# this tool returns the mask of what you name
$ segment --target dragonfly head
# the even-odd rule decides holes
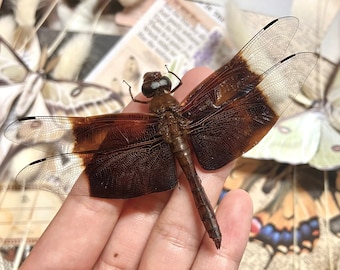
[[[153,97],[158,94],[171,91],[171,82],[169,78],[165,76],[162,76],[160,72],[147,72],[146,74],[145,72],[143,79],[142,92],[145,96],[149,98]]]

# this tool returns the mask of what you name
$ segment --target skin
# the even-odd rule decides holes
[[[178,171],[179,186],[171,191],[153,194],[127,200],[102,199],[84,196],[68,196],[61,208],[20,269],[142,269],[238,269],[249,236],[252,214],[252,202],[247,192],[240,190],[233,190],[226,195],[218,207],[216,214],[223,237],[221,247],[218,251],[213,242],[206,234],[194,204],[188,183],[184,175]],[[204,170],[197,165],[197,170],[209,199],[215,205],[226,178],[232,168],[232,163],[218,170],[209,172]],[[182,100],[194,87],[213,71],[206,68],[195,68],[187,73],[183,78],[181,87],[176,90],[175,95],[178,100]],[[148,106],[132,101],[123,112],[148,112]],[[139,95],[137,99],[144,99]]]

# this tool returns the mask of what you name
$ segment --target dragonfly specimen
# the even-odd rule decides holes
[[[145,74],[142,92],[148,99],[150,113],[128,113],[110,114],[87,117],[36,116],[19,119],[8,127],[6,131],[7,138],[23,144],[37,147],[44,142],[50,144],[52,149],[63,149],[61,153],[31,163],[18,174],[16,181],[27,188],[50,189],[55,192],[65,194],[70,190],[80,174],[84,171],[88,180],[86,186],[77,184],[73,187],[72,194],[109,198],[125,199],[173,189],[179,183],[176,174],[176,161],[179,163],[189,182],[196,206],[206,230],[215,243],[216,248],[220,248],[222,238],[213,208],[202,186],[194,165],[192,153],[195,153],[199,163],[205,170],[215,170],[222,167],[247,151],[259,142],[274,124],[296,95],[314,66],[317,58],[313,53],[298,53],[285,57],[285,52],[298,27],[298,20],[293,17],[284,17],[273,21],[266,26],[252,39],[228,62],[204,80],[180,103],[171,95],[178,87],[172,88],[170,79],[159,72],[150,72]]]

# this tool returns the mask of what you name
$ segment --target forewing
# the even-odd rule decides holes
[[[99,148],[116,149],[135,143],[142,141],[148,141],[158,135],[157,127],[158,125],[158,118],[150,114],[110,114],[87,117],[44,116],[25,117],[17,120],[6,128],[5,135],[8,139],[14,142],[39,149],[51,154],[55,154],[57,148],[59,153],[67,153],[99,150]],[[102,144],[108,136],[110,139],[107,146]]]
[[[183,115],[194,121],[198,120],[205,116],[208,111],[214,112],[214,107],[232,99],[237,98],[249,89],[253,89],[259,82],[261,75],[282,59],[298,27],[298,19],[294,17],[283,17],[273,21],[266,26],[255,36],[228,62],[217,70],[196,87],[182,102],[182,109]]]
[[[210,170],[219,168],[241,155],[259,142],[275,123],[278,118],[291,102],[293,97],[298,93],[306,78],[313,68],[317,59],[316,55],[309,53],[300,53],[289,57],[281,61],[259,77],[259,83],[256,85],[246,85],[238,90],[240,92],[231,99],[226,99],[222,104],[212,104],[203,108],[201,112],[201,118],[191,124],[191,140],[199,161],[203,168]],[[185,116],[191,119],[187,112]]]

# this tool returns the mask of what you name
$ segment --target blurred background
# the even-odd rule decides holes
[[[120,112],[131,100],[128,88],[122,81],[127,80],[135,96],[139,92],[144,72],[158,70],[166,74],[165,64],[180,77],[191,68],[204,65],[216,69],[228,61],[263,27],[275,18],[285,16],[296,16],[301,23],[286,54],[308,51],[315,52],[320,56],[317,65],[301,90],[281,119],[257,146],[238,159],[231,175],[226,180],[221,199],[230,189],[241,188],[249,191],[254,203],[254,214],[248,245],[239,269],[340,269],[340,130],[340,0],[293,0],[289,1],[269,0],[252,1],[246,0],[221,1],[147,0],[106,1],[102,0],[0,0],[0,148],[0,269],[18,269],[62,204],[64,196],[49,191],[25,189],[16,183],[15,178],[18,172],[29,163],[45,156],[49,150],[39,151],[12,142],[3,136],[5,128],[18,117],[33,115],[54,115],[85,116]],[[58,176],[52,175],[45,182],[53,186]]]

